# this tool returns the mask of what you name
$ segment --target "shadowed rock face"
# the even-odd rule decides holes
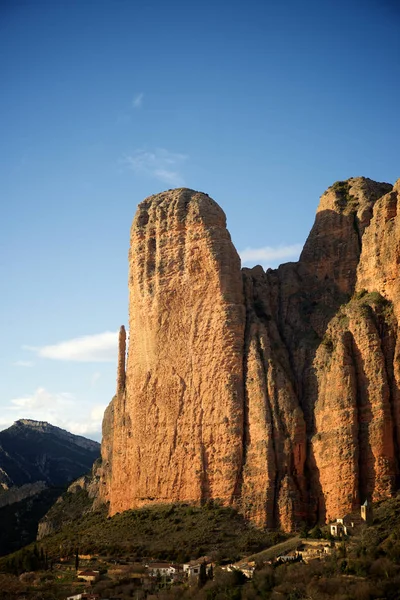
[[[300,522],[335,518],[358,507],[366,498],[376,500],[391,494],[397,484],[400,437],[400,347],[397,330],[400,302],[399,278],[400,228],[397,211],[400,187],[355,177],[345,182],[338,182],[322,195],[316,220],[298,263],[287,263],[276,270],[240,269],[240,262],[226,229],[224,212],[207,195],[181,188],[150,197],[140,204],[132,226],[130,254],[130,338],[125,381],[107,411],[103,426],[103,456],[102,497],[110,502],[110,514],[150,502],[203,501],[212,497],[237,506],[257,524],[292,529]],[[121,349],[119,365],[123,364],[125,349]],[[118,382],[124,381],[120,368]]]

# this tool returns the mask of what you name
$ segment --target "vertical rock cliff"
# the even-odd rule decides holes
[[[400,433],[400,343],[397,331],[400,308],[399,268],[400,260],[400,219],[397,215],[400,185],[380,184],[364,178],[355,178],[335,184],[322,195],[314,225],[299,260],[266,272],[260,267],[240,270],[240,260],[231,242],[222,209],[207,195],[183,188],[150,197],[140,204],[131,229],[129,285],[130,295],[129,350],[125,369],[125,331],[121,329],[117,392],[104,417],[102,452],[103,456],[102,497],[110,503],[110,514],[150,502],[203,501],[213,497],[236,506],[256,524],[293,530],[302,521],[325,521],[356,509],[365,499],[376,500],[391,494],[398,484]]]
[[[205,195],[184,188],[151,197],[140,204],[132,226],[129,262],[130,320],[130,338],[124,390],[119,388],[113,406],[112,426],[104,442],[106,462],[112,457],[112,467],[105,476],[107,495],[112,513],[153,501],[201,501],[208,498],[219,498],[229,504],[237,494],[238,480],[243,453],[243,341],[245,320],[240,260],[231,242],[224,213],[214,201]]]

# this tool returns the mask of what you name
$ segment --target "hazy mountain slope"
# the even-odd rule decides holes
[[[44,422],[23,419],[18,421],[5,431],[0,431],[0,555],[14,551],[31,542],[36,538],[39,520],[43,517],[64,490],[67,484],[91,470],[94,461],[99,457],[100,443],[73,434]]]
[[[18,420],[9,428],[0,432],[0,484],[4,488],[8,488],[38,481],[43,481],[48,485],[63,485],[75,479],[90,469],[95,459],[99,456],[100,446],[97,442],[75,435],[47,423],[25,419]]]

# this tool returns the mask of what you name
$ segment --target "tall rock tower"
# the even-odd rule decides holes
[[[230,504],[237,493],[243,457],[243,345],[245,314],[239,257],[231,242],[224,213],[216,203],[206,195],[186,189],[179,189],[150,197],[140,204],[132,226],[129,258],[130,338],[125,383],[121,352],[120,357],[117,395],[113,404],[113,416],[109,411],[103,447],[112,447],[112,469],[106,472],[107,486],[106,498],[110,501],[110,514],[154,501],[199,501],[216,497]],[[124,345],[125,333],[121,328],[120,344]]]

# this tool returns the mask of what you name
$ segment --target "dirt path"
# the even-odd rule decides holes
[[[251,561],[265,561],[270,560],[277,557],[282,554],[295,550],[301,546],[305,541],[298,536],[289,539],[285,541],[268,548],[258,553],[249,556],[244,558],[234,565],[234,566]]]

